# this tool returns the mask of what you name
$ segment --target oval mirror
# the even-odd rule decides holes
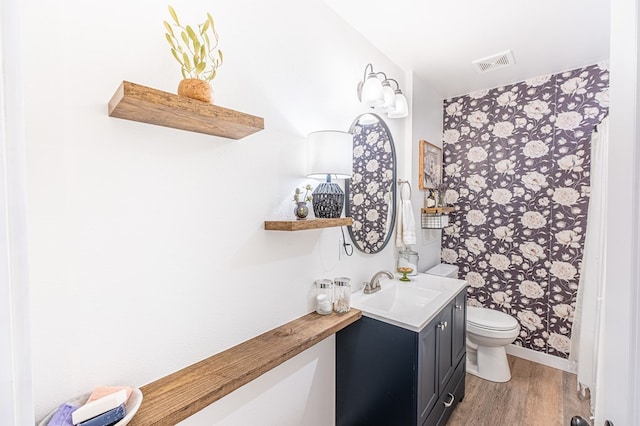
[[[380,252],[387,244],[393,232],[396,213],[396,153],[391,133],[383,120],[375,114],[368,113],[357,117],[351,127],[350,131],[353,135],[353,177],[345,182],[346,202],[346,216],[352,217],[353,225],[348,228],[351,239],[356,248],[362,252],[371,254]]]

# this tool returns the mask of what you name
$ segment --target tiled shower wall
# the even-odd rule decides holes
[[[557,74],[530,79],[519,83],[449,99],[444,102],[444,182],[448,187],[446,200],[457,208],[453,226],[443,230],[442,261],[460,266],[460,276],[469,282],[469,304],[506,312],[519,320],[521,332],[515,343],[524,347],[564,358],[568,357],[586,226],[590,184],[590,140],[592,133],[608,111],[608,70],[605,63]]]

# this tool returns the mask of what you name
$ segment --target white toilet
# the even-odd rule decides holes
[[[519,324],[515,318],[505,313],[487,308],[467,306],[467,359],[466,366],[468,372],[484,379],[495,382],[508,382],[511,377],[510,370],[506,354],[506,346],[512,343],[518,335],[520,330]],[[441,263],[425,272],[428,274],[454,278],[458,278],[458,266]]]

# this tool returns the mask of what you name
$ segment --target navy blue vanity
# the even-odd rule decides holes
[[[465,338],[466,324],[466,288],[462,288],[441,309],[437,310],[424,327],[416,331],[369,316],[363,311],[363,317],[336,334],[336,425],[380,425],[391,426],[416,425],[421,426],[444,425],[457,405],[465,396],[466,350]]]

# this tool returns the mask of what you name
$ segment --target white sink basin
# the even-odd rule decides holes
[[[418,274],[417,276],[411,277],[412,281],[407,283],[397,279],[389,280],[381,278],[381,290],[372,294],[364,294],[361,290],[352,294],[352,306],[362,311],[363,315],[418,332],[437,314],[439,310],[452,300],[461,289],[466,286],[466,281],[423,274]]]
[[[363,301],[364,305],[383,312],[407,314],[417,313],[425,309],[428,304],[434,301],[441,292],[439,291],[429,290],[407,285],[395,284],[397,285],[389,285],[385,288],[374,294],[365,301]]]

